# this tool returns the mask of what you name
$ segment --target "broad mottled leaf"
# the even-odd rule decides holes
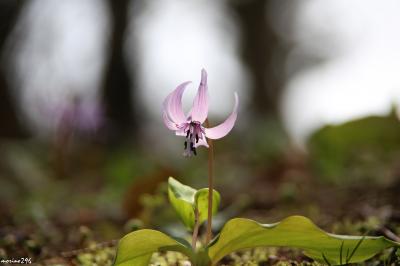
[[[130,233],[125,236],[119,241],[116,259],[114,265],[117,266],[129,266],[133,265],[138,266],[148,266],[153,253],[159,251],[175,251],[180,252],[189,257],[193,261],[194,255],[189,246],[183,244],[168,236],[163,233],[153,230],[145,229]]]
[[[188,229],[192,230],[194,226],[195,218],[195,212],[196,206],[199,211],[199,221],[200,223],[204,222],[207,218],[208,210],[208,190],[207,188],[196,190],[188,186],[184,185],[173,178],[171,176],[168,181],[168,191],[169,199],[172,205],[183,223]],[[213,199],[213,211],[214,215],[217,212],[220,201],[220,194],[214,190]]]
[[[260,224],[252,220],[239,218],[233,219],[227,222],[223,228],[220,234],[211,244],[208,250],[209,257],[213,263],[213,265],[225,256],[231,253],[242,249],[266,246],[299,248],[305,251],[305,254],[317,260],[322,261],[326,260],[332,264],[346,263],[346,256],[348,261],[353,263],[363,261],[373,256],[384,249],[395,246],[400,247],[400,243],[393,242],[383,237],[374,237],[346,236],[330,234],[319,228],[307,218],[300,216],[292,216],[274,224]]]

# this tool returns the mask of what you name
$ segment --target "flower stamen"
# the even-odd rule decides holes
[[[189,157],[193,155],[197,155],[197,153],[196,146],[200,139],[203,139],[204,131],[204,130],[199,122],[195,121],[189,121],[186,128],[188,128],[184,131],[186,134],[186,139],[184,144],[185,150],[184,155]]]

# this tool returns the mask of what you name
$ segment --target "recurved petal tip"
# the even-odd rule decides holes
[[[236,121],[238,109],[239,99],[237,94],[235,91],[234,95],[235,99],[235,104],[232,112],[226,120],[218,126],[210,128],[205,128],[205,134],[207,138],[214,139],[218,139],[223,137],[227,135],[232,129]]]
[[[201,71],[201,83],[205,83],[206,85],[207,81],[207,73],[205,69],[203,68]]]

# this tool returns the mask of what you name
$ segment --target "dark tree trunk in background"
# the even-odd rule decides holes
[[[0,137],[5,137],[9,138],[26,136],[26,132],[21,125],[18,119],[16,107],[11,92],[11,88],[7,76],[10,72],[5,70],[9,69],[9,57],[6,51],[6,42],[18,19],[24,4],[27,1],[9,0],[2,0],[0,3],[0,119],[1,123],[0,130]]]
[[[241,41],[242,57],[244,62],[250,73],[253,83],[251,99],[254,114],[266,114],[277,115],[280,95],[283,85],[283,66],[282,57],[279,61],[280,56],[285,54],[282,48],[282,43],[279,37],[271,27],[268,20],[268,11],[271,1],[267,0],[230,0],[229,5],[238,19],[241,36],[240,43]]]
[[[111,34],[109,42],[109,57],[106,63],[104,84],[103,91],[103,100],[106,110],[106,114],[110,127],[110,134],[111,140],[118,140],[122,137],[133,133],[132,129],[136,126],[134,110],[132,107],[133,92],[132,83],[127,66],[127,60],[124,54],[124,46],[127,26],[128,24],[128,11],[130,4],[130,0],[108,0],[109,5],[111,12]]]

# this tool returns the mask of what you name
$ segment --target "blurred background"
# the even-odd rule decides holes
[[[36,261],[84,261],[79,251],[92,245],[110,246],[108,257],[112,257],[115,240],[135,228],[150,227],[180,235],[185,232],[167,202],[165,183],[169,175],[198,188],[207,186],[207,150],[200,147],[197,158],[183,158],[183,140],[164,127],[161,118],[162,100],[179,84],[188,80],[194,81],[184,94],[184,106],[187,111],[197,90],[202,67],[208,71],[211,125],[215,125],[223,121],[232,110],[234,102],[233,92],[238,92],[240,100],[239,115],[234,130],[225,138],[215,142],[216,185],[222,196],[221,213],[216,217],[215,232],[232,216],[256,218],[261,222],[275,222],[288,215],[301,214],[310,217],[325,229],[338,233],[367,231],[377,234],[399,233],[400,209],[400,124],[398,106],[400,99],[400,31],[399,2],[395,0],[376,1],[370,0],[223,0],[168,0],[156,1],[134,0],[72,0],[64,1],[42,0],[0,0],[0,258],[31,256]]]

